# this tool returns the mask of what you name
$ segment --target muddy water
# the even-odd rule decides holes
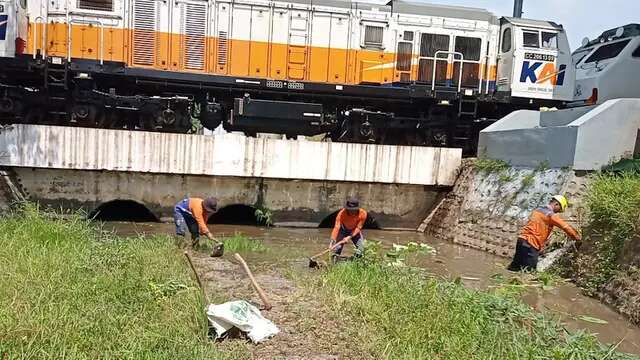
[[[640,329],[629,323],[621,316],[597,300],[581,295],[576,287],[567,283],[554,284],[553,289],[529,288],[522,299],[537,310],[547,311],[560,317],[570,330],[583,329],[597,335],[601,342],[608,344],[615,344],[622,340],[618,350],[626,352],[640,354]],[[493,285],[495,276],[510,278],[515,276],[504,270],[509,260],[480,251],[433,239],[418,233],[410,232],[365,230],[367,239],[374,239],[382,242],[383,247],[389,248],[394,244],[405,244],[412,241],[427,243],[436,249],[436,255],[418,255],[409,257],[407,263],[414,266],[419,266],[436,275],[447,279],[461,278],[465,285],[472,288],[482,289]],[[258,227],[230,225],[216,225],[212,227],[215,236],[219,237],[241,233],[250,237],[263,240],[268,247],[273,250],[263,254],[247,254],[246,257],[253,267],[263,267],[280,266],[285,263],[291,263],[302,269],[306,266],[306,256],[322,251],[328,243],[330,229],[307,229],[275,228],[267,229]],[[172,234],[173,224],[151,223],[108,223],[104,227],[113,229],[120,235],[165,233]],[[596,324],[575,319],[581,315],[586,315],[607,321],[607,324]],[[352,247],[345,248],[345,255],[351,251]]]

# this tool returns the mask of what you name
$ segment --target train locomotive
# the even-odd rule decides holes
[[[251,135],[262,132],[311,136],[324,134],[333,141],[461,147],[472,154],[480,127],[517,109],[562,105],[573,98],[575,73],[565,29],[554,22],[495,16],[486,10],[400,1],[360,2],[337,0],[0,0],[0,120],[5,123],[28,123],[185,132],[193,131],[199,124],[211,130],[219,126]]]
[[[587,105],[600,104],[610,99],[623,98],[640,98],[640,88],[636,85],[640,78],[640,24],[627,24],[627,25],[605,31],[599,36],[592,40],[585,38],[581,47],[573,53],[573,63],[576,69],[576,81],[573,105]]]

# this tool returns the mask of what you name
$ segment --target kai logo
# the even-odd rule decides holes
[[[566,69],[566,65],[560,65],[558,69],[556,69],[555,64],[551,63],[524,61],[521,74],[520,81],[522,83],[530,82],[536,84],[540,84],[549,83],[554,86],[562,86],[564,83]]]

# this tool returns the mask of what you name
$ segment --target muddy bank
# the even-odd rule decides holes
[[[255,272],[256,280],[267,294],[273,308],[269,311],[262,311],[263,315],[275,323],[281,331],[278,335],[259,345],[250,345],[242,338],[230,338],[219,342],[217,346],[224,350],[232,351],[235,346],[244,346],[254,359],[285,359],[290,360],[307,359],[324,360],[358,358],[358,348],[341,346],[349,341],[348,330],[339,319],[335,319],[326,304],[299,287],[283,274],[284,269],[259,267]],[[208,295],[215,304],[240,299],[246,300],[258,305],[260,301],[245,274],[239,265],[224,258],[211,258],[206,253],[192,252],[195,265],[201,277]],[[298,271],[305,271],[301,263],[292,265]]]
[[[212,228],[216,236],[227,236],[239,233],[262,240],[269,250],[265,252],[243,254],[267,293],[273,293],[274,315],[266,314],[269,319],[277,319],[276,324],[284,325],[288,342],[302,341],[296,348],[288,349],[283,343],[284,355],[294,359],[299,354],[298,347],[321,350],[308,352],[317,356],[344,355],[344,348],[329,346],[322,341],[305,343],[307,337],[327,339],[326,329],[340,328],[339,319],[331,318],[326,304],[316,297],[310,296],[298,284],[311,280],[303,277],[316,274],[308,270],[305,256],[318,252],[326,246],[329,229],[297,229],[275,228],[269,229],[247,226],[215,225]],[[604,343],[614,344],[623,339],[618,350],[640,354],[640,330],[626,321],[623,317],[595,299],[581,295],[579,290],[569,283],[559,282],[544,290],[540,286],[528,288],[524,301],[537,310],[556,314],[570,330],[583,330],[597,334],[598,339]],[[407,259],[407,264],[425,269],[434,276],[450,280],[458,278],[468,287],[482,289],[496,285],[495,279],[501,278],[503,283],[514,276],[505,270],[508,259],[432,237],[421,233],[367,230],[365,234],[367,239],[380,241],[385,249],[389,249],[394,244],[405,244],[412,241],[431,244],[437,254],[411,257]],[[203,254],[196,254],[197,261],[207,279],[207,288],[213,301],[226,301],[240,298],[260,302],[247,279],[229,254],[219,261]],[[171,233],[172,224],[114,223],[106,225],[116,229],[119,234],[154,233]],[[270,354],[279,352],[280,345],[265,343],[255,349],[256,354]],[[595,324],[577,319],[583,315],[605,320],[608,324]],[[339,343],[350,340],[333,339]]]
[[[583,229],[585,243],[580,252],[571,253],[564,259],[561,271],[563,275],[571,278],[590,295],[596,297],[630,319],[633,323],[640,324],[640,237],[629,239],[623,249],[618,249],[614,260],[616,271],[604,275],[599,264],[610,260],[603,258],[603,251],[597,250],[597,244],[609,241],[600,235],[601,229],[588,230],[589,214],[585,199],[593,184],[595,175],[577,175],[569,169],[548,169],[542,164],[536,168],[520,168],[502,167],[498,164],[485,163],[478,166],[477,160],[469,159],[464,162],[457,182],[453,189],[438,206],[436,210],[420,227],[428,235],[495,254],[509,259],[514,251],[517,233],[533,209],[546,203],[551,195],[558,193],[565,194],[569,200],[569,208],[562,216],[576,228]],[[550,250],[566,237],[557,230],[550,240]],[[597,277],[599,285],[594,288],[592,284]]]

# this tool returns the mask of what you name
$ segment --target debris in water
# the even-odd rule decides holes
[[[248,335],[251,340],[257,344],[279,333],[277,326],[267,319],[263,317],[257,308],[244,300],[238,300],[217,305],[211,304],[208,306],[206,311],[208,319],[216,334],[216,339],[223,337],[230,330],[235,327]]]
[[[607,324],[609,323],[605,320],[585,315],[580,315],[576,317],[576,318],[583,321],[596,324]]]

